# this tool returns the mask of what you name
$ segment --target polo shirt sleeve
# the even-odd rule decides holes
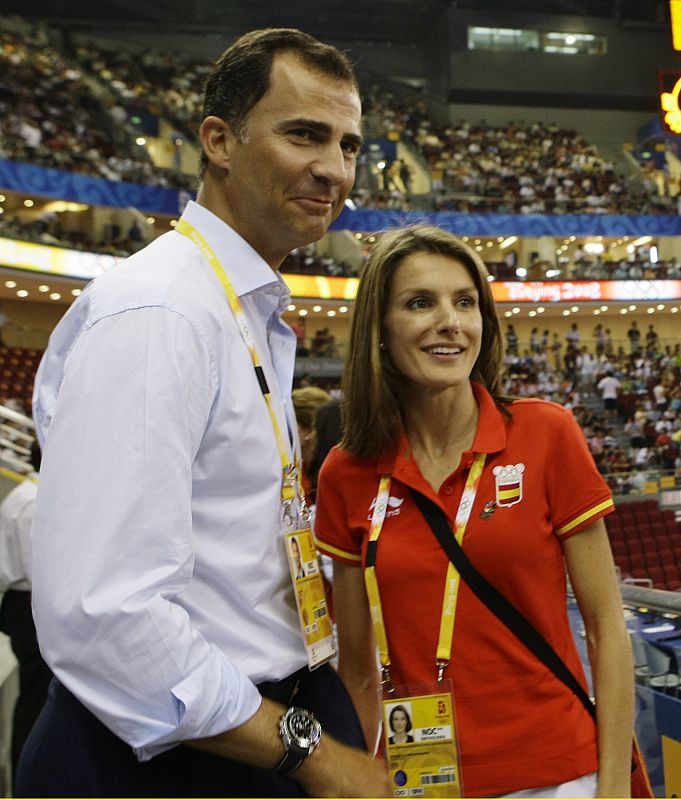
[[[323,464],[319,474],[317,492],[317,501],[315,513],[315,532],[319,550],[324,554],[334,559],[350,565],[361,566],[363,531],[359,526],[353,526],[350,513],[353,493],[348,491],[348,487],[353,485],[352,471],[349,466],[349,454],[334,447]]]
[[[570,410],[553,407],[556,411],[550,423],[551,451],[557,456],[549,459],[546,465],[546,482],[551,515],[556,533],[561,540],[565,540],[615,509],[610,489],[598,470],[583,433]]]

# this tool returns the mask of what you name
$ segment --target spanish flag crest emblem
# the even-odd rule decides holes
[[[495,477],[496,501],[498,507],[510,507],[521,501],[523,497],[523,475],[525,470],[525,466],[522,462],[514,465],[498,466],[493,469],[493,473]]]

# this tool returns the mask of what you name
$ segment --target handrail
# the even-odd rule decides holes
[[[34,431],[35,427],[33,420],[29,417],[21,413],[5,407],[5,406],[0,405],[0,416],[29,428]]]
[[[681,616],[681,592],[676,592],[658,589],[646,588],[623,582],[618,585],[624,605],[631,607],[645,607],[646,609],[662,613],[670,613]]]

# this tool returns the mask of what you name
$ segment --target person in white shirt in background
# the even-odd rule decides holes
[[[13,712],[11,754],[12,775],[15,775],[22,747],[43,707],[52,675],[40,654],[31,609],[31,578],[30,533],[34,510],[41,456],[39,444],[35,440],[31,446],[30,458],[32,469],[25,479],[10,491],[0,505],[0,614],[0,630],[10,638],[10,644],[19,666],[19,695]]]
[[[35,382],[34,416],[45,454],[33,531],[34,611],[41,649],[55,676],[44,712],[26,744],[19,766],[18,796],[252,796],[377,796],[388,792],[386,769],[366,753],[361,729],[347,692],[329,664],[310,672],[286,557],[284,522],[305,520],[299,496],[286,506],[287,466],[301,459],[291,398],[296,336],[281,318],[291,298],[278,269],[289,251],[320,239],[341,210],[352,186],[361,139],[359,95],[350,64],[342,53],[297,30],[273,29],[247,33],[223,53],[207,79],[202,127],[201,184],[196,202],[189,203],[176,227],[88,286],[53,332]],[[287,727],[287,706],[298,725]]]
[[[604,403],[604,410],[606,418],[613,419],[616,417],[618,408],[618,399],[620,386],[620,382],[612,373],[608,373],[604,377],[600,379],[597,385],[597,389],[601,392],[601,396]]]

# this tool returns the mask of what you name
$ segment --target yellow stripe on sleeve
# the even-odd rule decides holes
[[[362,557],[358,554],[348,552],[332,546],[317,539],[316,541],[319,550],[324,553],[330,556],[336,556],[359,563],[361,563]]]
[[[558,529],[556,533],[560,536],[572,530],[576,527],[605,509],[614,506],[614,502],[611,498],[585,512],[570,522]]]

